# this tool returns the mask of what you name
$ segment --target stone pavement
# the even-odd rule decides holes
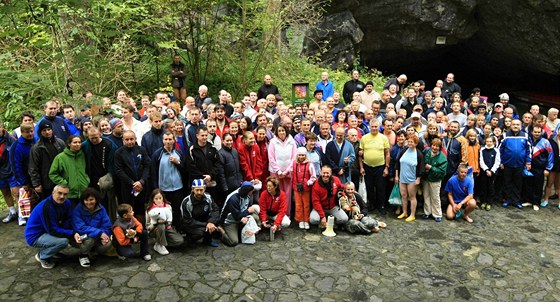
[[[81,268],[76,259],[63,260],[52,270],[43,270],[34,258],[35,251],[25,245],[22,229],[13,223],[0,225],[0,301],[211,301],[383,301],[560,301],[560,210],[554,205],[536,212],[529,208],[519,210],[512,208],[504,209],[496,206],[490,211],[476,211],[473,216],[475,222],[471,226],[464,221],[436,223],[432,220],[419,219],[412,223],[406,223],[388,215],[385,219],[389,228],[368,236],[352,235],[337,230],[337,237],[329,238],[320,235],[314,230],[307,232],[292,228],[285,231],[285,241],[278,237],[272,242],[261,240],[253,246],[241,245],[232,249],[221,245],[217,248],[202,246],[172,250],[169,256],[154,255],[152,262],[135,259],[119,260],[113,257],[99,257],[90,268]]]

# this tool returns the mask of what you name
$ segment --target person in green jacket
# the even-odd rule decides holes
[[[70,190],[68,196],[74,208],[80,201],[80,197],[81,195],[89,185],[90,179],[86,172],[86,162],[84,153],[81,149],[82,143],[80,136],[71,135],[67,140],[67,145],[63,152],[59,153],[54,159],[49,172],[49,178],[53,181],[55,185],[62,184],[67,185]]]
[[[431,147],[424,151],[425,171],[424,175],[422,176],[423,182],[424,208],[424,212],[423,219],[429,219],[431,214],[436,222],[441,222],[442,216],[442,212],[440,194],[441,183],[446,174],[447,166],[447,157],[441,152],[442,142],[440,138],[434,138],[431,143]]]

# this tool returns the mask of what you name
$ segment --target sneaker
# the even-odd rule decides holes
[[[143,256],[143,259],[146,261],[151,261],[151,259],[152,259],[150,254],[147,254]]]
[[[310,229],[310,225],[309,222],[304,222],[304,227],[307,231],[308,230]]]
[[[25,226],[27,221],[27,218],[19,217],[18,218],[18,225],[21,226]]]
[[[441,222],[442,220],[442,218],[440,217],[435,217],[434,220],[436,222]]]
[[[4,223],[8,223],[14,221],[18,218],[18,216],[16,212],[12,213],[13,212],[9,212],[6,217],[1,221]]]
[[[548,205],[548,201],[547,200],[543,200],[540,204],[541,207],[547,207]]]
[[[516,206],[518,209],[522,209],[523,207],[523,205],[521,203],[517,203]]]
[[[162,255],[168,255],[169,253],[169,252],[166,248],[166,247],[160,244],[156,243],[153,248],[154,250],[155,251]]]
[[[550,195],[549,199],[558,199],[558,194],[555,194],[551,196]]]
[[[304,229],[305,227],[305,222],[299,222],[299,229]]]
[[[532,206],[532,203],[526,202],[527,203],[522,203],[523,208],[524,207],[528,207]]]
[[[507,202],[503,202],[502,205],[504,207],[508,207],[509,205],[509,203]]]
[[[212,240],[213,241],[210,241],[208,245],[211,247],[218,247],[219,245],[217,242]]]
[[[52,269],[55,265],[54,263],[48,260],[43,260],[39,258],[39,254],[38,253],[35,255],[35,259],[41,264],[42,268],[48,269]]]
[[[88,257],[86,255],[85,257],[81,257],[79,258],[79,262],[82,267],[90,267],[90,261]]]
[[[539,210],[539,206],[535,205],[533,205],[533,209],[534,211],[538,211]]]
[[[430,217],[430,215],[428,214],[423,214],[422,217],[422,219],[429,219]]]
[[[485,210],[488,204],[486,203],[482,203],[480,207],[481,209]]]

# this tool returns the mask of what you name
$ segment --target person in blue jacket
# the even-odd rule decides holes
[[[523,181],[522,196],[524,202],[524,206],[532,205],[534,210],[539,210],[539,206],[543,193],[543,189],[545,176],[548,176],[554,165],[554,153],[550,141],[543,137],[544,131],[540,125],[534,125],[532,128],[532,135],[530,140],[531,146],[531,167],[530,171],[533,175],[533,177],[528,177]]]
[[[29,160],[31,148],[35,142],[34,135],[34,125],[30,123],[25,123],[20,125],[21,135],[16,142],[13,143],[9,152],[10,165],[15,178],[15,183],[16,187],[13,189],[13,193],[17,192],[22,187],[27,191],[33,190],[31,179],[29,172]],[[19,216],[18,219],[18,223],[21,227],[26,224],[26,218]],[[32,210],[34,207],[36,201],[32,199],[30,205]],[[18,200],[19,196],[14,194],[14,200]]]
[[[504,180],[504,187],[503,189],[505,200],[502,204],[503,207],[507,207],[511,204],[513,204],[520,209],[523,207],[521,203],[521,191],[523,180],[522,173],[524,168],[531,171],[531,146],[527,134],[521,131],[521,121],[517,119],[512,121],[510,130],[506,132],[500,146],[501,161],[503,166]]]
[[[57,115],[59,106],[56,101],[51,100],[45,103],[44,108],[45,115],[36,123],[35,130],[35,140],[39,140],[39,132],[38,125],[45,119],[51,122],[54,135],[64,141],[66,141],[71,134],[67,124],[63,118]]]
[[[40,249],[39,253],[35,254],[35,259],[40,263],[43,268],[48,269],[52,268],[56,265],[52,261],[52,257],[67,248],[71,240],[80,245],[81,241],[80,234],[74,231],[72,227],[72,208],[70,200],[67,198],[69,191],[68,185],[59,184],[53,190],[52,195],[40,202],[31,213],[24,233],[25,239],[28,245]]]
[[[82,267],[90,267],[90,257],[93,253],[102,254],[111,248],[111,240],[110,240],[112,224],[105,208],[100,203],[101,198],[100,194],[95,188],[88,187],[82,195],[82,202],[76,206],[72,214],[72,228],[78,233],[83,236],[87,235],[82,241],[79,246],[80,252],[79,262]]]

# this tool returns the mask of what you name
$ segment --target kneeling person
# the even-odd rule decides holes
[[[251,197],[254,191],[254,187],[251,181],[244,181],[240,188],[228,195],[222,210],[220,217],[220,224],[223,225],[223,229],[219,228],[222,233],[222,242],[229,246],[236,246],[239,242],[240,234],[240,230],[244,225],[248,223],[251,216],[260,227],[259,210],[258,206],[252,206]]]
[[[348,213],[349,219],[346,228],[349,233],[359,233],[366,234],[379,232],[379,228],[385,228],[386,224],[367,215],[367,207],[362,197],[355,192],[355,185],[351,182],[345,184],[345,195],[339,198],[342,209]]]
[[[213,233],[219,231],[217,226],[220,218],[219,208],[212,198],[210,194],[206,193],[206,185],[203,179],[195,179],[192,183],[192,190],[190,195],[183,199],[181,206],[181,227],[184,233],[186,233],[188,240],[192,243],[196,242],[202,238],[203,243],[216,248],[219,244],[211,240]]]
[[[348,217],[344,211],[339,206],[337,194],[345,189],[338,177],[332,175],[332,168],[327,165],[323,165],[321,169],[321,176],[314,184],[312,190],[312,205],[313,209],[310,214],[310,224],[316,224],[320,223],[322,227],[326,227],[326,221],[327,223],[326,215],[333,215],[337,224],[346,224],[348,221]]]
[[[476,207],[476,200],[473,198],[474,182],[471,177],[467,177],[468,169],[466,165],[462,164],[458,166],[457,175],[452,176],[447,183],[445,189],[448,194],[449,201],[450,203],[447,209],[446,215],[447,219],[451,220],[459,218],[462,216],[467,222],[472,223],[473,219],[469,217]]]

